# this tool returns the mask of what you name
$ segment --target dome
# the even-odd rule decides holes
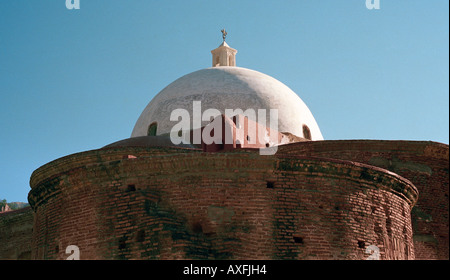
[[[278,125],[275,129],[281,132],[287,132],[295,135],[313,140],[323,140],[320,130],[311,112],[298,95],[285,85],[274,78],[260,72],[241,67],[219,66],[200,70],[186,75],[174,81],[156,95],[146,107],[135,124],[131,137],[145,136],[149,134],[150,126],[154,125],[154,135],[167,135],[178,121],[170,121],[171,112],[176,109],[186,109],[190,114],[191,122],[191,129],[198,129],[193,121],[193,101],[201,101],[201,112],[211,108],[217,109],[223,114],[225,109],[242,110],[253,109],[258,117],[258,109],[266,109],[266,125],[272,127],[275,123],[270,121],[270,109],[278,109]],[[210,122],[202,122],[202,127]]]

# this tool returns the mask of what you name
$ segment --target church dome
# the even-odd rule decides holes
[[[208,124],[211,120],[205,119],[200,123],[201,116],[207,109],[216,109],[222,114],[226,114],[226,109],[234,110],[241,109],[244,113],[249,109],[255,113],[253,119],[250,115],[248,118],[261,124],[262,120],[257,118],[267,117],[264,125],[283,133],[288,133],[311,140],[323,140],[320,130],[313,116],[308,108],[298,95],[285,85],[274,78],[260,72],[236,66],[235,56],[237,51],[225,43],[226,30],[222,30],[224,41],[219,47],[211,51],[212,55],[212,67],[193,72],[182,77],[171,83],[153,98],[143,111],[135,125],[131,137],[135,137],[151,135],[168,135],[179,120],[171,121],[170,117],[172,112],[177,109],[183,109],[190,113],[190,129],[198,129]],[[277,109],[278,117],[278,123],[271,121],[270,109]],[[200,100],[201,111],[195,115],[201,115],[196,119],[193,113],[194,101],[197,105]],[[259,109],[264,109],[265,113],[258,115]]]
[[[192,119],[193,101],[201,101],[201,112],[211,108],[217,109],[223,114],[226,109],[241,110],[254,109],[257,115],[258,109],[266,109],[266,124],[271,126],[269,117],[270,109],[278,109],[278,132],[288,132],[300,137],[308,138],[312,140],[323,140],[320,130],[311,112],[299,96],[288,87],[276,79],[257,71],[239,67],[219,66],[196,71],[179,78],[170,84],[154,97],[141,114],[133,130],[131,137],[148,136],[150,126],[155,125],[155,135],[167,135],[178,121],[170,121],[171,112],[176,109],[185,109],[190,113],[191,121],[191,128],[196,129],[200,127],[192,127],[193,123]],[[305,129],[310,132],[310,136],[306,135]],[[202,123],[203,126],[208,123]]]

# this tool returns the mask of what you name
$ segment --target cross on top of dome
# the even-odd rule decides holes
[[[223,39],[224,43],[227,35],[227,33],[225,29],[224,29],[221,30]]]

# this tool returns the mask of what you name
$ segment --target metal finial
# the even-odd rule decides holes
[[[221,30],[223,39],[224,43],[227,35],[227,33],[225,29],[224,29]]]

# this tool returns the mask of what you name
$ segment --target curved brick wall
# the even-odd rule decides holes
[[[417,198],[417,189],[407,180],[386,170],[348,161],[293,156],[260,156],[254,151],[240,151],[224,153],[203,153],[197,150],[168,148],[115,148],[91,151],[68,156],[45,165],[32,174],[29,201],[36,213],[33,235],[32,259],[66,259],[65,248],[71,244],[80,247],[81,259],[365,259],[370,255],[364,252],[369,245],[377,245],[382,259],[414,259],[410,210]]]
[[[419,199],[412,212],[412,216],[416,259],[449,259],[449,202],[448,198],[449,190],[449,145],[427,141],[392,141],[370,140],[338,140],[336,141],[323,141],[307,142],[291,144],[280,147],[278,153],[293,155],[316,156],[348,160],[364,163],[386,169],[396,173],[410,180],[417,188],[419,192]]]
[[[21,209],[0,213],[0,260],[26,260],[31,258],[31,240],[33,224],[33,212],[30,206]]]

